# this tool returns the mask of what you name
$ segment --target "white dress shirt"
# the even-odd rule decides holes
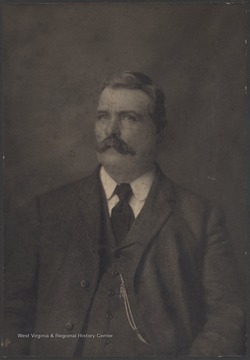
[[[130,199],[129,204],[133,211],[135,218],[137,217],[141,210],[144,204],[149,192],[155,177],[155,168],[143,175],[139,178],[130,183],[131,189],[132,187],[133,194]],[[101,181],[103,186],[107,201],[108,208],[110,217],[113,207],[118,203],[119,199],[118,196],[113,192],[118,184],[115,180],[110,177],[110,176],[103,167],[101,167],[100,174]]]

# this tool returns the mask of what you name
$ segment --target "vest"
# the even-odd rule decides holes
[[[128,260],[134,250],[134,244],[128,244],[117,247],[112,228],[105,197],[103,193],[102,202],[102,220],[102,232],[100,248],[100,269],[98,285],[86,320],[85,321],[75,354],[73,355],[77,357],[97,356],[101,357],[124,356],[147,356],[154,355],[153,349],[145,338],[140,334],[134,321],[129,302],[129,290],[126,286],[126,267],[123,266],[122,274],[120,270],[124,259],[128,265]]]

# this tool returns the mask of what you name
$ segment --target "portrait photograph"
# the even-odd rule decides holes
[[[129,359],[246,357],[246,293],[247,213],[246,209],[247,167],[247,13],[244,2],[204,1],[183,2],[157,1],[48,1],[34,1],[5,1],[2,6],[3,150],[3,310],[1,355],[6,358],[70,358]]]

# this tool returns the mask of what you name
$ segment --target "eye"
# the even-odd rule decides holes
[[[123,114],[125,115],[122,115],[121,119],[129,122],[133,122],[137,121],[136,117],[128,114]]]
[[[99,113],[101,114],[97,114],[97,119],[100,120],[107,120],[108,118],[108,114],[104,113]]]

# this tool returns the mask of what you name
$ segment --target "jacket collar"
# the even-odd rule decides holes
[[[173,211],[174,192],[172,183],[162,172],[160,168],[156,164],[156,175],[142,210],[134,222],[126,238],[126,244],[128,244],[136,242],[143,246],[146,245],[164,223]],[[89,238],[95,247],[99,242],[102,217],[102,209],[101,202],[103,189],[101,185],[99,174],[100,170],[100,166],[98,166],[94,173],[85,179],[79,195],[80,205],[80,216],[84,224],[84,232]]]
[[[154,236],[159,230],[161,226],[165,223],[167,219],[173,211],[173,207],[174,195],[172,184],[170,180],[162,173],[161,169],[157,166],[156,172],[156,176],[148,196],[146,200],[145,204],[137,218],[134,222],[130,230],[126,239],[126,243],[136,242],[144,247]]]
[[[85,237],[94,250],[98,250],[100,242],[100,238],[102,215],[102,192],[103,190],[99,178],[100,166],[98,166],[92,174],[85,178],[79,193],[79,215],[80,221],[83,227],[82,231]]]
[[[124,242],[122,251],[126,252],[126,247],[134,246],[132,257],[126,256],[120,258],[120,271],[128,274],[129,279],[133,280],[133,276],[145,250],[150,243],[156,236],[160,229],[168,220],[168,219],[174,211],[174,187],[172,182],[163,174],[157,165],[156,172],[156,176],[144,205],[140,213],[134,222]],[[76,209],[73,229],[72,240],[69,247],[82,254],[82,260],[89,262],[89,271],[97,274],[100,260],[99,256],[102,225],[103,218],[102,211],[102,195],[103,189],[101,185],[99,175],[100,167],[98,167],[92,175],[79,182],[75,190],[74,198],[76,202]]]

